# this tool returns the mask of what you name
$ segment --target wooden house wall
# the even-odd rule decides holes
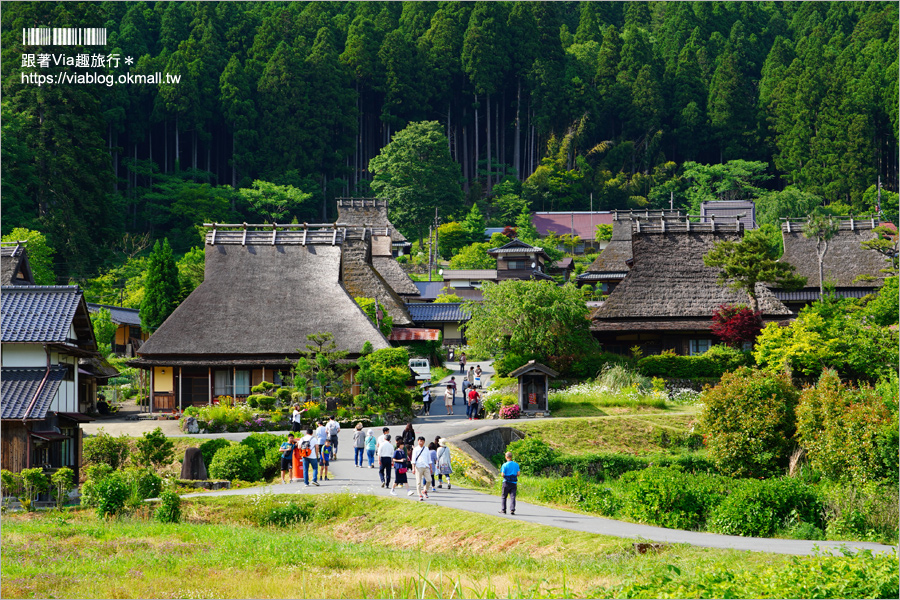
[[[19,422],[3,422],[0,428],[0,463],[0,468],[8,470],[12,472],[18,472],[28,467],[27,459],[28,455],[28,431],[25,425]]]

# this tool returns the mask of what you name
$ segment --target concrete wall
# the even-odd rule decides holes
[[[482,466],[486,471],[494,476],[499,475],[499,471],[490,461],[490,457],[500,452],[504,452],[509,444],[525,437],[521,431],[508,426],[497,425],[452,437],[450,441],[460,449],[468,454]]]

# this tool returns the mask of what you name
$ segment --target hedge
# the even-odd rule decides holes
[[[735,370],[742,366],[749,366],[753,364],[751,355],[738,349],[721,346],[714,346],[707,352],[701,355],[687,356],[677,355],[671,352],[644,357],[637,362],[639,372],[648,377],[683,378],[687,379],[698,378],[719,378],[725,373]]]

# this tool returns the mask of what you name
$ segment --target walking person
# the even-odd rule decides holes
[[[430,471],[431,457],[429,452],[425,445],[425,438],[421,436],[418,439],[418,443],[412,453],[412,461],[414,473],[416,477],[416,490],[419,495],[419,500],[423,501],[429,498],[428,493],[428,482],[430,478]]]
[[[437,445],[434,441],[428,445],[430,459],[431,491],[436,493],[436,489],[435,487],[436,483],[435,479],[436,469],[436,463],[437,459],[436,455]]]
[[[430,388],[426,386],[423,393],[423,415],[430,415],[430,409],[432,398]]]
[[[316,422],[317,427],[315,431],[317,449],[316,450],[317,457],[321,456],[321,452],[327,438],[326,428],[322,421],[320,420]]]
[[[470,366],[469,370],[466,374],[466,377],[468,381],[468,386],[466,387],[474,387],[475,383],[475,372],[474,367]]]
[[[354,450],[354,463],[356,467],[363,467],[365,443],[365,435],[362,424],[361,422],[356,425],[353,436]]]
[[[289,477],[289,481],[285,481],[285,476],[292,471],[293,465],[293,455],[296,448],[295,437],[292,432],[288,437],[287,441],[283,442],[280,447],[281,457],[281,478],[283,485],[293,481],[293,477]]]
[[[447,490],[451,489],[450,476],[452,474],[451,457],[450,450],[445,441],[442,437],[438,442],[437,459],[438,481],[439,481],[438,488],[443,488],[443,479],[446,475],[447,481]]]
[[[391,484],[391,474],[395,449],[392,443],[390,434],[384,434],[384,441],[378,446],[378,454],[380,462],[379,474],[381,481],[381,487],[385,488],[389,488]]]
[[[321,470],[320,479],[326,482],[329,478],[328,472],[330,463],[333,458],[333,447],[330,440],[326,440],[324,447],[322,448],[322,452],[320,456],[320,466]]]
[[[451,376],[450,382],[447,383],[445,391],[445,398],[446,394],[450,394],[452,399],[451,405],[455,405],[455,398],[457,390],[457,384],[455,378],[455,376]]]
[[[475,379],[476,387],[481,388],[483,387],[482,373],[482,369],[480,365],[476,365],[475,372]]]
[[[401,440],[407,448],[412,449],[415,444],[416,440],[415,432],[413,428],[412,423],[408,423],[401,435]]]
[[[340,425],[336,420],[335,416],[333,415],[329,417],[328,423],[326,426],[326,432],[332,444],[333,450],[333,455],[332,459],[336,461],[336,455],[338,447],[338,435],[340,431]]]
[[[407,473],[409,466],[409,460],[403,443],[401,441],[398,445],[392,459],[395,470],[395,480],[390,492],[391,495],[396,495],[395,490],[398,486],[406,485],[408,490],[408,495],[414,494],[409,487]]]
[[[465,366],[467,361],[467,357],[465,352],[462,352],[460,356],[460,372],[465,374]]]
[[[313,434],[313,429],[309,427],[306,431],[306,435],[301,438],[299,447],[299,451],[303,461],[303,477],[305,486],[309,487],[309,473],[312,472],[313,481],[313,485],[318,486],[318,452],[317,439]]]
[[[365,440],[365,447],[369,465],[369,468],[374,469],[377,441],[373,434],[373,430],[368,428]]]
[[[469,420],[477,419],[479,399],[480,397],[477,391],[474,387],[470,387],[468,394],[468,400],[467,415]]]
[[[453,403],[449,383],[445,389],[444,398],[444,402],[447,415],[453,415]]]
[[[517,481],[520,470],[520,466],[512,460],[513,456],[511,452],[506,452],[505,456],[506,461],[502,466],[500,472],[503,478],[501,497],[501,514],[506,514],[507,506],[507,497],[511,497],[510,504],[510,514],[515,516],[516,505],[517,485]]]

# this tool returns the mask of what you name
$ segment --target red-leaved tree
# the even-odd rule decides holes
[[[746,342],[754,343],[762,328],[761,313],[743,305],[722,304],[713,313],[712,333],[729,346],[740,347]]]

